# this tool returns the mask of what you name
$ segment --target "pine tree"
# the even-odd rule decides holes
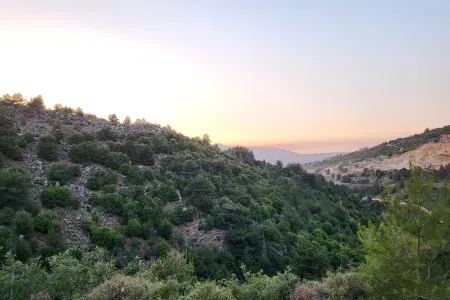
[[[412,170],[412,179],[406,183],[406,196],[400,191],[395,197],[388,191],[388,214],[385,220],[378,226],[371,224],[366,227],[359,227],[358,235],[366,250],[366,263],[360,269],[361,273],[372,285],[376,294],[389,299],[449,299],[450,294],[450,189],[447,183],[436,191],[432,177],[425,179],[419,168]]]

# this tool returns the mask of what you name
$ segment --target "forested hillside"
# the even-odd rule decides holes
[[[162,127],[139,120],[133,123],[127,117],[122,124],[113,113],[106,121],[77,109],[56,105],[53,110],[46,110],[41,96],[25,101],[18,95],[5,95],[0,103],[0,147],[2,166],[0,170],[0,259],[7,268],[27,268],[38,275],[45,271],[36,265],[23,265],[12,261],[11,254],[20,262],[42,264],[54,274],[67,261],[79,260],[80,269],[90,267],[93,254],[72,247],[103,247],[117,268],[127,270],[137,263],[148,265],[174,250],[181,251],[192,265],[192,275],[198,280],[216,280],[237,278],[242,283],[249,275],[244,270],[272,275],[289,269],[296,278],[314,279],[324,276],[328,270],[345,269],[356,266],[363,261],[364,253],[356,232],[359,224],[376,223],[382,208],[378,202],[361,202],[361,193],[325,181],[321,175],[307,174],[300,165],[273,165],[255,160],[253,153],[245,148],[237,147],[224,151],[211,144],[207,135],[202,138],[189,138],[168,127]],[[69,299],[53,290],[52,299]],[[109,259],[104,266],[109,272]],[[69,248],[69,252],[55,256]]]

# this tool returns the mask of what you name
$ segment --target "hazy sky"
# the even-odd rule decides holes
[[[190,136],[209,134],[214,142],[232,145],[274,145],[302,153],[352,150],[359,147],[450,123],[450,1],[381,0],[376,1],[352,0],[269,1],[223,0],[196,1],[106,0],[0,0],[0,93],[20,92],[27,97],[42,94],[48,106],[58,103],[75,107],[79,106],[100,116],[115,113],[121,117],[128,115],[164,125],[170,124],[174,129]]]

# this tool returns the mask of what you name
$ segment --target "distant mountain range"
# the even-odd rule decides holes
[[[278,160],[284,164],[293,163],[297,163],[304,164],[312,162],[319,161],[338,155],[343,153],[336,152],[332,153],[301,154],[290,151],[283,149],[271,147],[246,147],[254,153],[256,159],[261,160],[274,164]],[[219,148],[223,150],[226,150],[232,147],[226,145],[218,144]]]

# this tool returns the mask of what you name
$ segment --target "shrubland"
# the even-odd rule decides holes
[[[411,183],[405,183],[407,199],[383,203],[361,200],[364,192],[326,182],[322,176],[308,173],[298,164],[274,165],[255,159],[252,152],[242,146],[223,151],[210,143],[209,137],[189,138],[168,127],[161,128],[141,121],[121,127],[116,116],[109,121],[99,121],[100,128],[76,125],[77,131],[57,133],[54,129],[44,134],[29,132],[33,136],[40,136],[35,148],[26,143],[18,148],[22,157],[29,158],[31,153],[42,160],[48,175],[48,181],[40,185],[33,179],[34,169],[20,168],[20,161],[3,153],[6,161],[0,171],[0,259],[3,263],[0,272],[0,295],[8,295],[9,299],[132,299],[293,299],[365,299],[381,297],[400,299],[419,299],[436,295],[444,298],[449,295],[446,289],[448,264],[446,219],[448,194],[444,188],[438,191],[425,189],[422,181],[424,174],[412,176]],[[74,208],[85,214],[79,221],[80,229],[89,237],[90,243],[83,246],[64,247],[62,231],[67,224],[59,218],[60,212],[74,212]],[[93,122],[97,119],[64,107],[55,107],[54,111],[38,110],[56,117],[63,116],[62,121],[68,124],[74,120]],[[2,121],[13,126],[1,127],[0,136],[18,140],[20,124],[5,117]],[[192,230],[201,235],[212,237],[208,241],[192,239],[181,232],[197,223]],[[418,244],[420,250],[405,262],[398,262],[403,254],[413,253],[411,247]],[[397,278],[384,273],[380,266],[388,266],[400,274]],[[411,222],[405,217],[414,213],[419,223]],[[398,256],[390,254],[396,244],[400,246]],[[389,210],[388,219],[380,218],[385,207]],[[119,221],[107,225],[106,215]],[[7,102],[12,106],[21,108],[23,104]],[[433,270],[433,275],[426,275],[426,270]],[[379,281],[386,276],[390,281]],[[423,214],[423,208],[432,213]]]

